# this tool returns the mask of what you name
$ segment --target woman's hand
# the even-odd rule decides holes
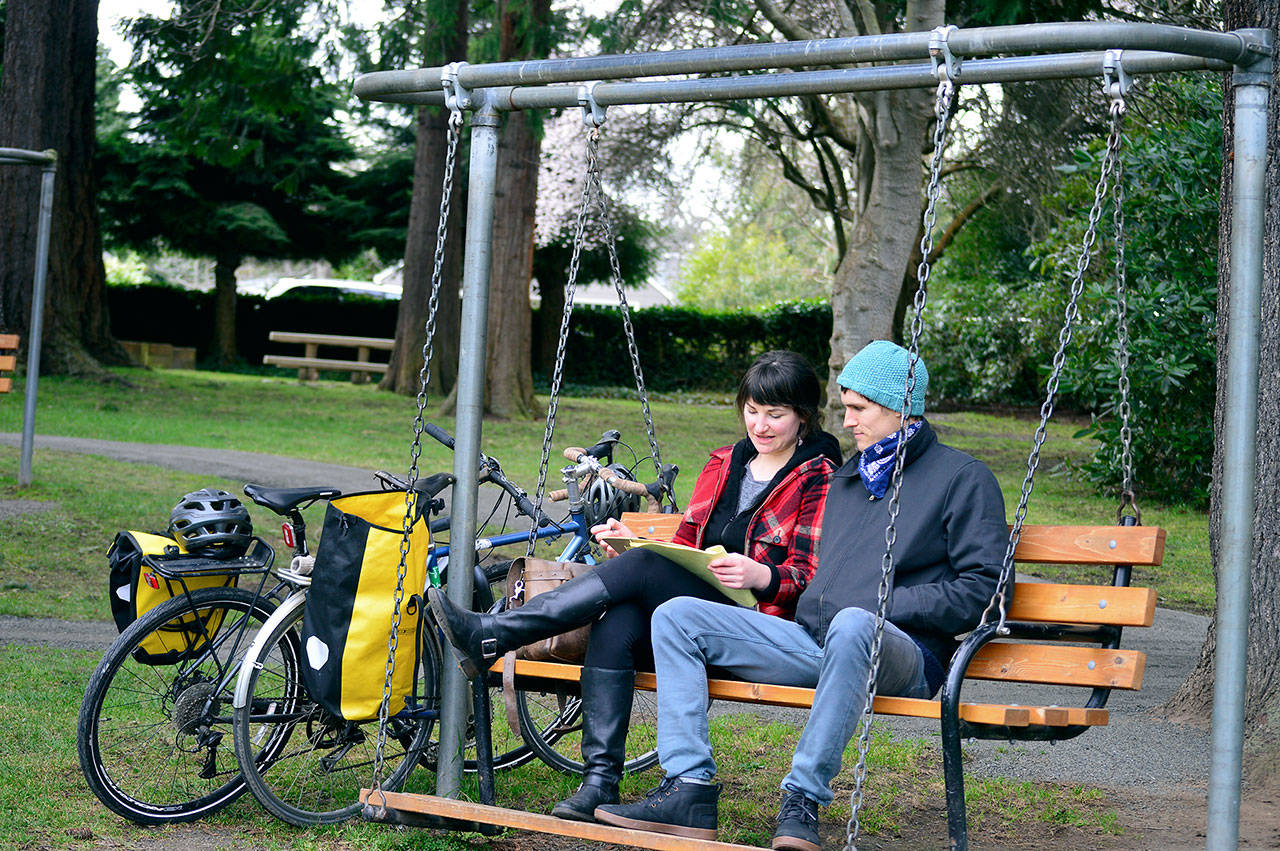
[[[607,557],[611,558],[619,555],[614,549],[601,539],[606,538],[631,538],[636,536],[625,524],[614,518],[610,518],[605,523],[594,526],[590,530],[590,534],[603,548]]]
[[[763,589],[768,587],[772,580],[772,569],[741,554],[730,553],[712,560],[708,566],[720,583],[729,588]]]

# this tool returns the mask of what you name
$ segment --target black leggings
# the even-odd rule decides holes
[[[663,556],[641,548],[635,548],[607,561],[595,570],[608,590],[612,602],[603,616],[592,624],[584,666],[617,670],[654,670],[650,637],[650,617],[660,604],[676,597],[686,596],[733,605],[727,596],[706,582]]]

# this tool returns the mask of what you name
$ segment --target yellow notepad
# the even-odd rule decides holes
[[[600,540],[607,544],[620,554],[631,548],[640,547],[654,551],[698,576],[741,606],[752,608],[758,603],[751,589],[741,588],[728,588],[722,584],[708,566],[710,562],[728,552],[721,546],[717,545],[704,550],[673,543],[636,538],[606,537]]]

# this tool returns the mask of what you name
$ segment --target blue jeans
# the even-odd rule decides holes
[[[843,751],[855,732],[864,706],[875,615],[859,608],[846,608],[834,616],[822,648],[800,624],[758,611],[691,598],[676,598],[656,608],[651,625],[658,689],[658,756],[667,776],[709,780],[717,774],[708,732],[707,666],[715,666],[748,681],[816,688],[812,708],[782,788],[800,791],[825,806],[834,798],[829,783],[839,773]],[[883,635],[877,694],[929,698],[921,649],[903,632],[886,621]]]

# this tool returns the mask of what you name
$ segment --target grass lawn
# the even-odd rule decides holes
[[[0,646],[0,715],[7,720],[0,734],[0,756],[7,769],[0,777],[0,848],[84,848],[119,847],[177,848],[197,846],[196,838],[182,838],[199,829],[222,837],[218,845],[201,836],[198,847],[396,851],[400,849],[473,849],[479,846],[475,837],[396,829],[354,821],[340,826],[300,830],[273,819],[248,795],[192,827],[141,828],[113,815],[88,792],[80,773],[76,752],[76,720],[84,685],[97,662],[97,653],[47,649],[35,654],[28,647]],[[712,737],[726,785],[721,801],[721,840],[762,846],[771,836],[779,782],[787,769],[779,755],[792,751],[799,731],[783,723],[762,724],[756,716],[732,715],[713,720]],[[1116,814],[1097,793],[1082,789],[975,779],[971,785],[970,815],[974,842],[983,844],[1010,836],[1018,824],[1075,825],[1091,832],[1116,833]],[[942,799],[940,757],[930,744],[920,741],[892,741],[879,730],[869,755],[867,794],[860,820],[867,834],[891,837],[904,827],[910,809],[923,798]],[[497,775],[498,795],[503,804],[542,813],[574,790],[577,781],[536,762]],[[836,800],[823,816],[823,824],[842,824],[848,819],[852,772],[845,771],[837,781]],[[658,782],[656,771],[623,779],[623,795],[633,799]],[[409,791],[432,792],[433,775],[420,768],[411,775]],[[845,756],[847,766],[856,761],[856,741]]]

